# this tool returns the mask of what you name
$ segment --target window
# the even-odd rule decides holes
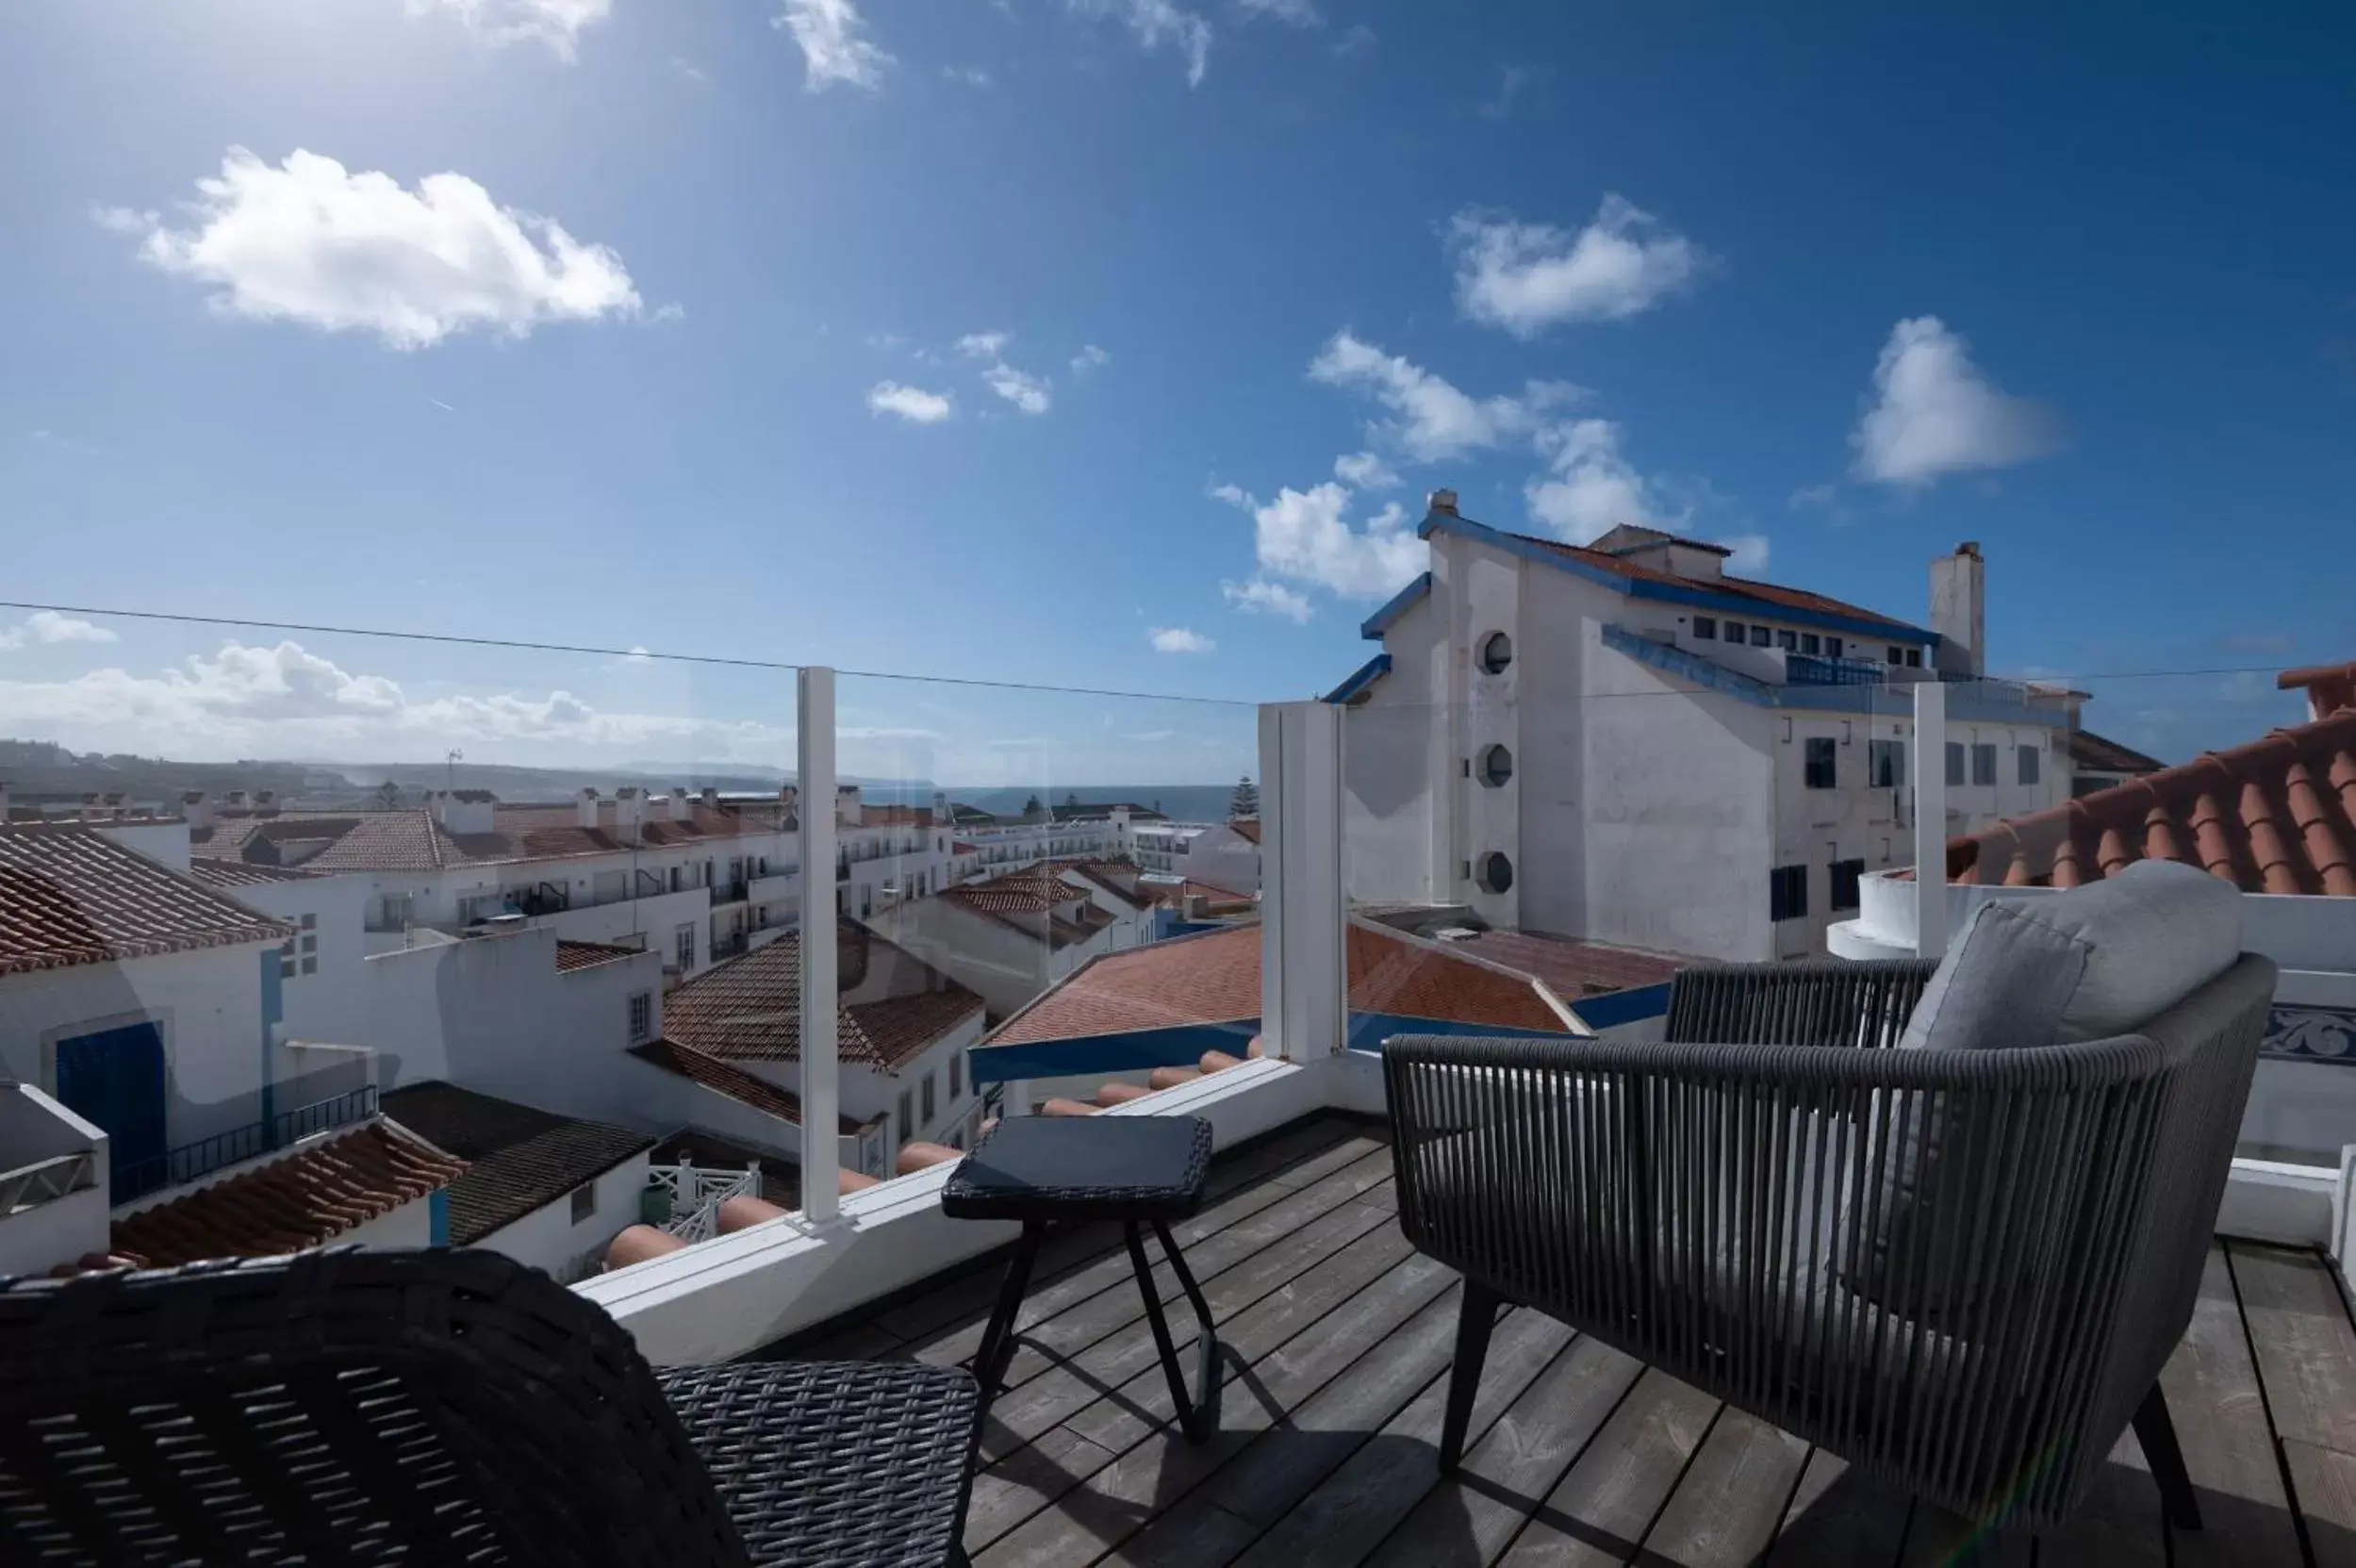
[[[305,932],[311,932],[317,930],[317,915],[307,913],[300,916],[299,920],[299,928]]]
[[[1723,639],[1738,646],[1745,641],[1747,629],[1744,623],[1738,620],[1728,619],[1723,624]]]
[[[1824,648],[1826,656],[1836,658],[1843,657],[1843,639],[1836,635],[1827,635],[1824,639]]]
[[[280,944],[280,974],[282,979],[294,978],[298,971],[293,947],[293,940],[289,938]]]
[[[1950,786],[1960,786],[1966,782],[1965,758],[1965,748],[1962,743],[1950,741],[1945,745],[1945,765],[1946,784]]]
[[[696,961],[696,927],[692,924],[682,924],[675,929],[675,949],[679,966],[683,972],[693,968]]]
[[[628,1022],[630,1042],[634,1045],[645,1043],[651,1036],[651,993],[638,991],[628,998]]]
[[[1904,742],[1897,740],[1869,740],[1869,762],[1870,786],[1876,788],[1903,788],[1906,781]]]
[[[1774,868],[1771,873],[1771,920],[1777,921],[1804,917],[1807,914],[1807,868],[1804,864]]]
[[[1859,883],[1866,865],[1862,858],[1831,862],[1829,866],[1829,909],[1834,912],[1851,911],[1859,908]]]
[[[2038,751],[2035,746],[2022,745],[2017,750],[2018,783],[2022,785],[2036,785],[2040,781],[2040,758]]]
[[[1492,894],[1504,894],[1511,888],[1513,882],[1513,868],[1509,858],[1502,852],[1491,851],[1481,855],[1475,863],[1475,883],[1483,891]]]
[[[594,1216],[597,1208],[595,1183],[591,1181],[576,1188],[569,1195],[570,1222],[577,1225]]]
[[[898,1096],[898,1143],[905,1144],[914,1136],[913,1098],[911,1091],[903,1089]]]
[[[1992,743],[1971,745],[1971,783],[1976,785],[1994,785],[1997,782],[1997,746]]]
[[[1502,745],[1492,745],[1484,749],[1479,755],[1475,774],[1483,785],[1492,788],[1500,787],[1511,779],[1513,772],[1513,758],[1509,749]]]
[[[1837,788],[1837,741],[1832,737],[1809,737],[1805,740],[1804,783],[1806,788],[1822,790]]]
[[[1764,648],[1771,645],[1773,635],[1770,627],[1755,624],[1750,627],[1750,640],[1752,646]]]
[[[1690,623],[1690,635],[1696,640],[1715,640],[1718,635],[1718,624],[1715,617],[1694,616]]]
[[[961,1051],[952,1055],[948,1068],[948,1093],[952,1102],[963,1096],[964,1090],[964,1053]]]
[[[935,1075],[928,1072],[921,1081],[921,1101],[922,1122],[929,1127],[937,1114]]]
[[[1798,634],[1793,630],[1785,629],[1776,631],[1776,643],[1779,648],[1788,652],[1797,652],[1800,648]]]
[[[1905,650],[1896,645],[1890,645],[1887,649],[1887,663],[1893,666],[1903,665]]]
[[[1911,668],[1922,668],[1923,664],[1922,651],[1919,648],[1905,650],[1905,664]]]
[[[1799,635],[1800,652],[1810,655],[1819,655],[1821,652],[1821,639],[1817,634],[1804,633]]]
[[[1477,662],[1484,672],[1493,675],[1501,673],[1512,663],[1513,649],[1510,637],[1503,632],[1490,634],[1479,645]]]

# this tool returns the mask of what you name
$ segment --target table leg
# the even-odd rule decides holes
[[[1043,1222],[1026,1221],[972,1366],[980,1390],[980,1414],[985,1414],[1005,1373],[1015,1345],[1014,1324],[1046,1229]]]
[[[1154,1228],[1200,1323],[1198,1369],[1199,1397],[1190,1395],[1143,1246],[1139,1225],[1133,1221],[1125,1227],[1125,1237],[1156,1344],[1184,1434],[1191,1444],[1206,1442],[1215,1428],[1217,1401],[1220,1387],[1215,1336],[1207,1304],[1164,1226],[1155,1221]]]

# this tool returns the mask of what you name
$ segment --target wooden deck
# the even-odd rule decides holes
[[[1968,1522],[1847,1471],[1839,1461],[1526,1309],[1508,1313],[1492,1341],[1463,1472],[1443,1480],[1435,1462],[1458,1296],[1456,1276],[1408,1247],[1392,1215],[1390,1153],[1381,1129],[1336,1119],[1296,1126],[1214,1166],[1211,1202],[1178,1235],[1208,1297],[1229,1360],[1219,1432],[1199,1448],[1181,1439],[1117,1231],[1081,1230],[1051,1239],[1021,1319],[1022,1342],[985,1429],[965,1540],[976,1568],[1113,1563],[1325,1568],[1328,1565],[1871,1564],[1883,1568],[1948,1563],[2356,1565],[2356,1330],[2331,1273],[2313,1253],[2226,1241],[2212,1250],[2197,1316],[2166,1380],[2208,1528],[2171,1537],[2131,1433],[2086,1508],[2062,1532],[1985,1538]],[[942,1278],[914,1296],[781,1349],[795,1356],[970,1358],[998,1279],[995,1266]],[[1165,1266],[1158,1271],[1181,1345],[1192,1318]]]

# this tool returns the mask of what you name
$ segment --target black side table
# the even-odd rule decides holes
[[[942,1211],[954,1218],[1019,1220],[1023,1229],[974,1363],[985,1415],[1013,1351],[1015,1320],[1045,1235],[1054,1222],[1119,1222],[1186,1439],[1201,1444],[1215,1430],[1220,1385],[1217,1344],[1211,1312],[1167,1226],[1199,1211],[1212,1144],[1211,1126],[1199,1117],[1085,1117],[1026,1116],[1002,1119],[960,1163],[942,1190]],[[1199,1323],[1197,1395],[1190,1397],[1141,1239],[1145,1226],[1154,1230]]]

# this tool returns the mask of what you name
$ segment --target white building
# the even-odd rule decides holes
[[[1047,858],[1135,859],[1138,834],[1165,823],[1162,814],[1132,802],[1055,807],[1033,817],[997,818],[964,806],[946,807],[955,823],[949,882],[993,878],[1023,870]]]
[[[1148,942],[1154,933],[1149,899],[1111,868],[1079,863],[1048,863],[996,879],[955,885],[940,895],[896,907],[879,916],[876,926],[895,942],[985,999],[994,1020],[1010,1015],[1092,957]]]
[[[1260,892],[1261,874],[1259,818],[1244,817],[1219,824],[1168,823],[1139,827],[1135,833],[1135,859],[1141,869],[1157,877],[1185,881],[1247,897]]]
[[[1971,681],[1983,668],[1983,560],[1970,544],[1933,564],[1933,627],[1920,627],[1813,593],[1726,575],[1724,548],[1625,526],[1583,548],[1502,532],[1459,517],[1452,491],[1437,491],[1424,526],[1432,568],[1363,625],[1383,650],[1327,700],[1345,704],[1345,882],[1359,901],[1464,903],[1486,924],[1728,960],[1769,960],[1821,952],[1828,924],[1855,908],[1862,876],[1910,860],[1911,820],[1905,765],[1914,681]],[[1949,693],[1949,798],[1957,832],[2067,798],[2073,695],[2010,683],[1957,684]]]

